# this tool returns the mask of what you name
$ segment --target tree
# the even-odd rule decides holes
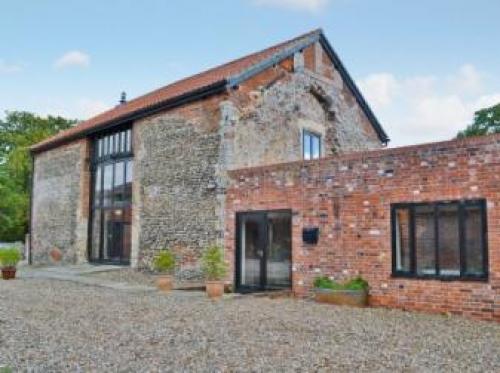
[[[74,125],[76,121],[63,118],[50,116],[44,118],[28,112],[15,111],[7,112],[5,120],[0,120],[0,241],[9,241],[22,240],[27,232],[31,173],[31,161],[29,151],[30,146],[40,141]]]
[[[470,125],[464,130],[458,133],[457,137],[460,138],[490,134],[496,133],[500,133],[500,104],[477,111],[474,116],[474,123]]]

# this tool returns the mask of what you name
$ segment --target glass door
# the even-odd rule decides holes
[[[238,220],[237,227],[238,231],[236,261],[236,289],[241,292],[269,290],[287,288],[291,287],[291,215],[289,211],[272,211],[270,212],[251,212],[238,214]]]
[[[284,288],[291,287],[291,216],[289,212],[271,212],[267,214],[268,238],[266,261],[266,288]]]
[[[239,223],[240,244],[238,269],[239,273],[239,287],[244,290],[260,290],[263,286],[263,274],[264,254],[266,242],[266,227],[265,214],[259,213],[249,213],[240,216]]]

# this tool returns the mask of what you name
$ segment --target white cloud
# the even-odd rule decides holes
[[[377,74],[373,74],[358,83],[363,92],[365,92],[366,98],[374,107],[384,107],[390,104],[399,87],[396,78],[392,74],[386,73],[381,73]]]
[[[48,97],[43,100],[39,101],[31,107],[27,107],[27,111],[32,111],[40,115],[45,116],[51,115],[56,116],[58,115],[67,118],[71,119],[86,120],[113,107],[100,100],[86,98],[81,98],[74,100],[68,100],[57,98],[52,98]]]
[[[20,72],[22,69],[23,68],[19,65],[13,64],[9,64],[3,60],[1,58],[0,61],[0,74],[11,74]]]
[[[491,106],[500,102],[500,91],[490,93],[485,91],[482,75],[473,65],[468,64],[461,67],[454,73],[444,77],[439,77],[434,75],[399,78],[389,73],[379,73],[370,75],[359,81],[359,87],[371,105],[392,140],[390,145],[395,146],[450,139],[472,122],[474,113],[479,109]]]
[[[73,51],[69,51],[64,54],[54,62],[54,66],[56,69],[60,69],[68,67],[88,67],[90,64],[90,56],[82,51],[75,50]]]
[[[76,114],[79,119],[87,119],[91,117],[101,113],[111,108],[109,105],[101,101],[85,98],[81,99],[77,102],[76,109]]]
[[[449,83],[453,90],[461,94],[476,94],[482,90],[483,88],[482,74],[480,74],[474,66],[470,64],[466,64],[459,68],[458,73],[450,77],[449,78]]]
[[[329,0],[253,0],[253,3],[257,5],[274,7],[287,9],[301,11],[317,12],[324,8],[329,2]]]

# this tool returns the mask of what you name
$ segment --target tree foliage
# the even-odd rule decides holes
[[[490,134],[496,133],[500,133],[500,104],[487,108],[482,109],[476,112],[474,118],[474,123],[470,125],[464,130],[459,132],[457,137],[460,138]]]
[[[0,241],[9,241],[22,240],[27,232],[31,170],[31,163],[29,151],[30,146],[42,140],[74,125],[76,121],[58,117],[49,116],[44,118],[28,112],[15,111],[6,113],[6,118],[0,121]]]

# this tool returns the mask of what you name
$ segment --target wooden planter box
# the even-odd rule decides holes
[[[315,295],[315,301],[321,303],[325,303],[339,305],[343,305],[359,307],[366,307],[368,304],[368,292],[364,290],[343,290],[321,289],[318,288],[314,289]]]

